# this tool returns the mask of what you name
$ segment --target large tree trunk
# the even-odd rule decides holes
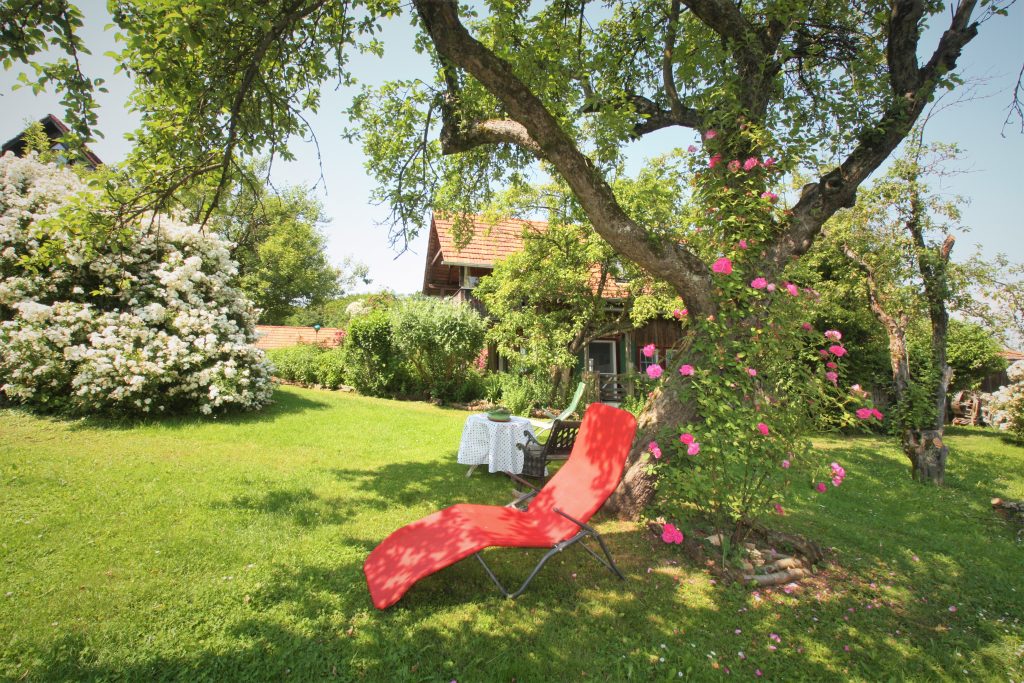
[[[675,374],[655,391],[638,420],[637,437],[627,460],[625,474],[617,489],[605,504],[604,509],[624,519],[637,519],[653,498],[655,491],[655,478],[647,472],[646,453],[650,442],[656,438],[657,431],[671,425],[680,425],[698,420],[695,405],[681,403],[675,384],[684,380]]]

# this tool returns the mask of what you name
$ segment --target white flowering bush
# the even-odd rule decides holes
[[[1006,372],[1011,384],[1001,387],[994,393],[982,398],[987,398],[990,409],[989,423],[1000,429],[1013,432],[1019,436],[1024,438],[1024,361],[1018,361],[1009,366]]]
[[[272,387],[264,354],[253,346],[255,311],[241,291],[229,284],[237,270],[224,241],[167,217],[141,220],[135,228],[101,241],[82,227],[102,198],[69,169],[9,154],[0,158],[0,397],[36,408],[74,414],[161,414],[197,411],[206,414],[231,408],[254,409],[269,403]]]

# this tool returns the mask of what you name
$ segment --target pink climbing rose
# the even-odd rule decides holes
[[[767,200],[772,203],[774,203],[778,200],[778,196],[776,193],[769,191],[765,191],[759,196],[763,199]]]
[[[827,330],[824,334],[825,338],[834,341],[840,341],[842,338],[842,333],[836,330]]]
[[[833,383],[837,385],[838,381],[838,375],[835,371],[830,371],[825,373],[826,379]]]
[[[648,449],[655,459],[660,459],[662,456],[662,452],[659,445],[654,441],[649,443]]]
[[[758,277],[751,281],[750,286],[755,289],[760,290],[765,288],[768,284],[766,279],[762,277]]]
[[[757,430],[763,435],[768,435],[770,431],[768,425],[760,421],[756,426]]]
[[[792,283],[788,282],[783,284],[789,294],[795,297],[799,296],[799,288]]]
[[[812,330],[812,325],[807,322],[803,322],[801,326],[803,330],[808,331]]]
[[[785,512],[783,507],[779,503],[775,503],[774,506],[775,512],[780,515],[785,515]]]
[[[708,164],[709,168],[714,169],[722,160],[722,156],[719,152],[710,157]]]
[[[743,250],[749,249],[748,248],[748,243],[746,239],[740,239],[738,243],[738,247]]]
[[[776,285],[773,283],[769,283],[766,288],[766,290],[770,293],[772,293],[776,291]]]
[[[820,493],[825,493],[827,490],[827,485],[823,482],[819,482],[816,486],[816,490]]]
[[[699,442],[695,442],[688,445],[687,454],[691,456],[694,456],[700,453],[700,446]]]
[[[683,364],[679,369],[679,373],[683,376],[691,376],[694,374],[694,370],[693,366],[688,364]]]
[[[781,463],[781,468],[786,469],[790,468],[791,464],[789,460],[788,459],[784,459]]]
[[[861,408],[857,410],[855,414],[858,418],[863,420],[868,419],[872,417],[871,409],[864,407],[866,408]]]
[[[727,275],[732,273],[732,261],[727,257],[721,257],[715,261],[712,267],[712,272],[719,274]]]
[[[728,170],[733,173],[738,172],[741,167],[741,162],[738,160],[733,160],[728,163]]]
[[[694,145],[690,145],[686,148],[689,153],[693,153],[697,151],[697,147]]]
[[[847,352],[843,346],[839,345],[832,345],[828,348],[828,352],[838,357],[844,356]]]
[[[650,358],[654,355],[656,348],[655,344],[651,343],[646,345],[642,348],[642,352],[645,357]]]
[[[757,375],[757,370],[753,368],[749,367],[746,370],[747,374],[751,377],[756,377]]]
[[[690,445],[695,442],[695,438],[692,434],[688,433],[682,433],[679,438],[680,442],[686,445]]]
[[[704,138],[706,140],[714,139],[717,135],[717,133],[714,129],[710,129],[705,133]]]
[[[684,539],[682,532],[674,525],[670,523],[667,523],[663,525],[662,539],[665,543],[674,544],[681,544]]]
[[[648,376],[652,379],[658,379],[663,373],[663,369],[660,365],[656,364],[652,364],[646,368],[646,372]]]
[[[880,411],[875,408],[873,408],[869,411],[871,412],[871,416],[879,420],[883,420],[883,415]]]
[[[750,157],[745,160],[743,164],[743,171],[750,171],[758,166],[760,163],[758,159],[754,157]]]

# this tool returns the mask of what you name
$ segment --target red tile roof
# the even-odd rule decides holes
[[[1017,361],[1024,360],[1024,352],[1013,350],[1008,348],[1003,351],[999,354],[1008,361],[1012,363]]]
[[[339,328],[322,328],[318,331],[311,327],[264,325],[256,325],[257,340],[254,345],[262,350],[289,347],[301,344],[318,344],[325,347],[333,347],[340,344],[343,331]]]
[[[456,220],[454,216],[435,215],[432,220],[432,232],[436,231],[442,255],[442,263],[450,265],[463,265],[491,267],[499,260],[523,249],[523,232],[529,230],[543,233],[547,228],[547,222],[512,219],[504,219],[493,223],[481,216],[468,216],[464,219],[471,222],[469,242],[460,248],[456,246]]]
[[[548,222],[517,219],[504,219],[493,222],[483,216],[471,215],[464,217],[472,224],[466,227],[470,234],[470,240],[459,249],[456,244],[456,221],[454,216],[438,214],[432,217],[426,260],[423,291],[428,294],[435,293],[439,289],[457,289],[459,285],[457,269],[452,266],[492,269],[496,262],[523,249],[524,241],[523,234],[529,231],[541,233],[547,230]],[[625,298],[629,295],[628,290],[614,279],[609,278],[604,285],[604,298],[611,299]],[[591,285],[596,288],[599,281],[599,266],[594,264],[591,275]]]

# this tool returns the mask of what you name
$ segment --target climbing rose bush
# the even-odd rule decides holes
[[[805,435],[813,429],[815,412],[824,404],[840,405],[864,424],[884,417],[870,405],[865,391],[841,389],[842,362],[847,353],[840,330],[816,331],[806,320],[807,302],[818,294],[787,279],[759,272],[763,247],[788,218],[777,194],[766,188],[781,181],[782,166],[774,159],[749,156],[730,160],[726,142],[712,130],[706,135],[703,150],[691,149],[690,163],[694,189],[689,232],[679,237],[711,266],[716,313],[704,319],[679,316],[682,325],[690,331],[669,367],[649,366],[650,377],[671,376],[676,380],[662,388],[679,392],[682,405],[695,405],[700,422],[666,426],[648,446],[649,465],[658,479],[654,511],[675,528],[695,513],[724,535],[722,551],[727,555],[754,521],[763,514],[785,515],[784,496],[796,476],[807,487],[824,493],[842,485],[847,473],[840,463],[823,463]],[[740,148],[755,149],[767,147],[752,127]]]
[[[72,170],[9,154],[0,158],[0,397],[38,409],[73,414],[161,414],[197,411],[206,414],[233,408],[254,409],[268,404],[272,389],[263,352],[253,347],[255,314],[251,304],[229,281],[238,272],[224,241],[167,217],[146,218],[130,229],[98,239],[96,230],[87,229],[102,201]]]

